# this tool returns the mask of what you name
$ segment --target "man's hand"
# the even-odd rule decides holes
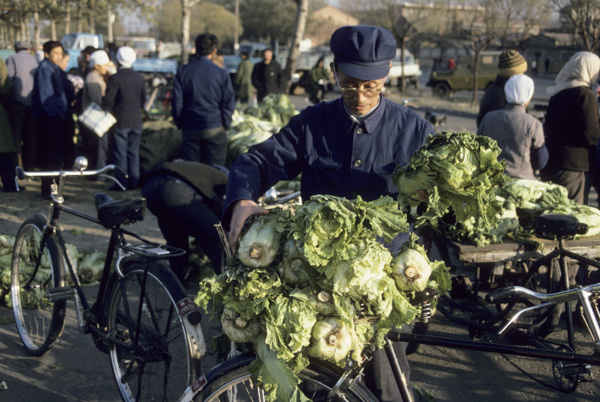
[[[241,232],[245,222],[249,217],[255,214],[262,215],[267,215],[269,212],[251,200],[239,200],[234,204],[231,218],[229,236],[229,242],[233,253],[236,254],[238,249]]]

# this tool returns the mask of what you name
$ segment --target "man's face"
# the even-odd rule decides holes
[[[263,55],[263,59],[267,64],[272,60],[273,56],[273,54],[271,50],[266,50]]]
[[[62,47],[58,46],[49,51],[51,52],[44,55],[53,63],[60,67],[63,57],[63,51]]]
[[[61,61],[59,66],[59,68],[60,66],[65,72],[68,66],[70,57],[68,53],[64,53]]]
[[[368,114],[372,109],[378,105],[380,93],[385,81],[385,76],[383,79],[366,81],[354,78],[347,75],[338,68],[336,71],[339,85],[342,90],[342,96],[345,106],[349,109],[352,114],[360,116]],[[359,89],[358,93],[350,88]],[[332,62],[331,69],[335,68]]]

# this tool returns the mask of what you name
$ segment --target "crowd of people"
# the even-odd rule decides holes
[[[600,72],[600,58],[594,53],[587,51],[576,52],[560,70],[555,80],[555,85],[546,89],[550,97],[543,124],[525,111],[533,95],[535,82],[526,75],[527,61],[518,51],[511,49],[501,53],[498,64],[499,72],[494,82],[486,90],[481,100],[477,118],[478,134],[486,135],[496,139],[502,151],[500,158],[506,160],[506,173],[511,177],[546,181],[565,186],[570,198],[579,203],[587,204],[591,187],[599,188],[600,180],[597,170],[600,156],[597,152],[600,139],[600,124],[598,108],[598,99],[592,88],[597,85]]]
[[[90,167],[94,169],[113,163],[121,167],[128,177],[119,179],[125,188],[136,188],[139,175],[139,147],[142,123],[142,108],[146,97],[143,77],[131,68],[135,60],[134,49],[124,46],[113,50],[111,58],[106,50],[88,47],[82,51],[76,71],[65,71],[70,57],[60,42],[51,40],[43,43],[43,57],[39,61],[30,42],[22,41],[15,43],[15,54],[10,56],[6,62],[0,60],[0,99],[3,106],[0,110],[1,141],[0,146],[0,170],[4,192],[22,191],[15,179],[15,166],[19,166],[27,171],[72,169],[76,154],[87,156]],[[116,116],[117,122],[115,128],[100,137],[82,124],[76,125],[73,117],[82,114],[93,102]],[[42,179],[41,196],[46,199],[50,198],[52,179]]]

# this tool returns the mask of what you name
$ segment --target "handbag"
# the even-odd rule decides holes
[[[107,111],[103,110],[97,103],[92,102],[88,106],[80,116],[79,115],[78,121],[82,123],[86,127],[98,135],[98,137],[102,137],[116,122],[115,117]]]

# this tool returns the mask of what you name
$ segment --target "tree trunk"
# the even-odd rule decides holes
[[[65,23],[64,34],[69,34],[71,31],[71,15],[72,15],[70,6],[69,8],[68,6],[67,9],[65,16]]]
[[[96,33],[95,27],[95,23],[94,19],[93,14],[94,13],[90,12],[88,14],[88,29],[89,33],[94,34]],[[89,0],[88,2],[89,10],[94,10],[95,5],[95,1],[93,0]]]
[[[82,4],[78,3],[77,6],[75,18],[76,19],[76,23],[75,32],[80,33],[82,30],[82,22],[83,18],[82,14],[81,5]]]
[[[300,43],[303,39],[306,23],[308,12],[309,0],[295,0],[297,4],[297,9],[295,25],[294,34],[284,73],[285,81],[285,93],[288,93],[292,83],[292,75],[295,70],[296,65],[299,54]]]
[[[110,3],[106,6],[108,7],[107,14],[107,39],[108,43],[114,42],[113,41],[113,19],[112,6]]]
[[[189,55],[187,45],[189,42],[190,29],[191,9],[190,0],[182,0],[182,37],[181,41],[182,49],[182,65],[187,64],[189,60]]]
[[[36,3],[35,8],[35,9],[33,13],[34,29],[34,46],[39,45],[41,45],[40,31],[40,27],[39,14],[37,9],[37,5]]]
[[[475,49],[474,60],[474,83],[472,101],[472,105],[476,105],[477,101],[478,80],[479,76],[479,68],[480,54],[483,49]]]
[[[405,37],[402,37],[400,41],[400,59],[401,64],[400,87],[400,96],[404,96],[405,91],[406,87],[404,71],[405,62],[404,58],[406,39]]]

